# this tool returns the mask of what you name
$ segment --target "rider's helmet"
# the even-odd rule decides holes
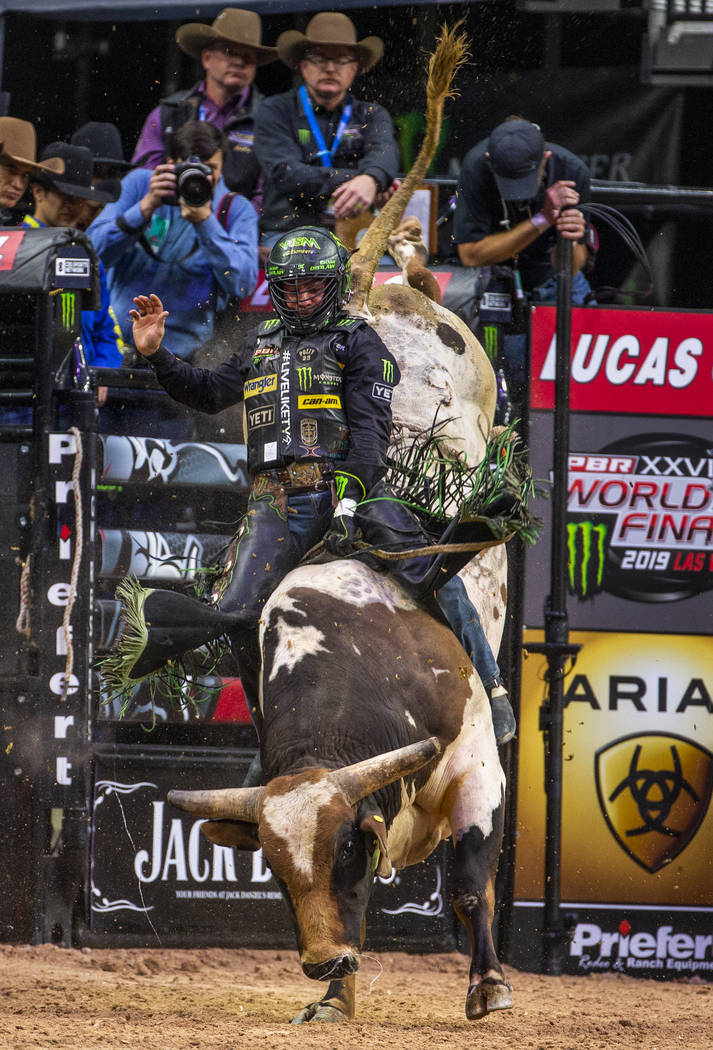
[[[349,297],[351,275],[349,251],[335,235],[318,227],[306,226],[296,228],[281,236],[271,250],[267,265],[267,277],[269,293],[275,310],[290,331],[294,333],[313,332],[334,320]]]

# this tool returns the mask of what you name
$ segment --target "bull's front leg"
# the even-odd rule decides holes
[[[454,818],[457,826],[452,826],[455,850],[453,902],[456,913],[466,929],[471,943],[471,963],[466,1004],[467,1019],[479,1019],[494,1011],[510,1008],[513,1004],[511,987],[505,978],[494,948],[492,936],[492,925],[494,914],[494,883],[500,851],[504,819],[504,798],[492,813],[492,822],[485,832],[473,822],[468,827],[459,806],[461,820]]]
[[[336,1022],[353,1019],[355,1011],[355,1001],[356,979],[355,973],[344,978],[330,981],[325,996],[320,1000],[307,1005],[294,1017],[291,1023],[300,1024],[311,1021]]]

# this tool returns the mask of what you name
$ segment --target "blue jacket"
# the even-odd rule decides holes
[[[166,323],[166,339],[178,357],[186,357],[212,336],[216,311],[224,308],[231,299],[246,297],[254,288],[257,278],[257,218],[253,207],[244,197],[237,195],[232,199],[225,229],[215,216],[228,189],[221,178],[213,194],[213,212],[205,221],[194,224],[182,218],[179,207],[162,203],[147,223],[141,212],[140,202],[148,190],[152,172],[138,168],[124,177],[119,201],[105,207],[89,228],[88,233],[108,272],[111,297],[127,343],[131,337],[131,323],[127,315],[134,307],[133,298],[139,294],[157,293],[169,314]]]
[[[82,310],[82,340],[87,362],[90,366],[105,367],[120,367],[122,363],[122,355],[124,346],[119,325],[111,304],[106,271],[100,259],[100,274],[101,302],[100,309],[96,311]],[[28,228],[38,228],[46,225],[30,215],[26,215],[21,225]]]

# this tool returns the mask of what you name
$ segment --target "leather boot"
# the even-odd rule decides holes
[[[111,689],[119,689],[148,677],[163,667],[167,662],[204,645],[235,629],[241,622],[240,614],[222,612],[184,594],[161,589],[145,589],[133,578],[127,578],[117,589],[116,594],[122,603],[122,631],[113,651],[101,664],[102,676]]]
[[[497,677],[489,687],[489,694],[495,738],[498,745],[506,743],[514,737],[517,728],[515,716],[506,690],[500,677]]]

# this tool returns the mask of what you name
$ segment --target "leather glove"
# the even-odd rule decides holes
[[[344,557],[354,550],[354,542],[362,535],[355,521],[354,514],[357,504],[355,499],[343,498],[336,506],[331,524],[323,539],[324,548],[330,553],[338,557]]]

